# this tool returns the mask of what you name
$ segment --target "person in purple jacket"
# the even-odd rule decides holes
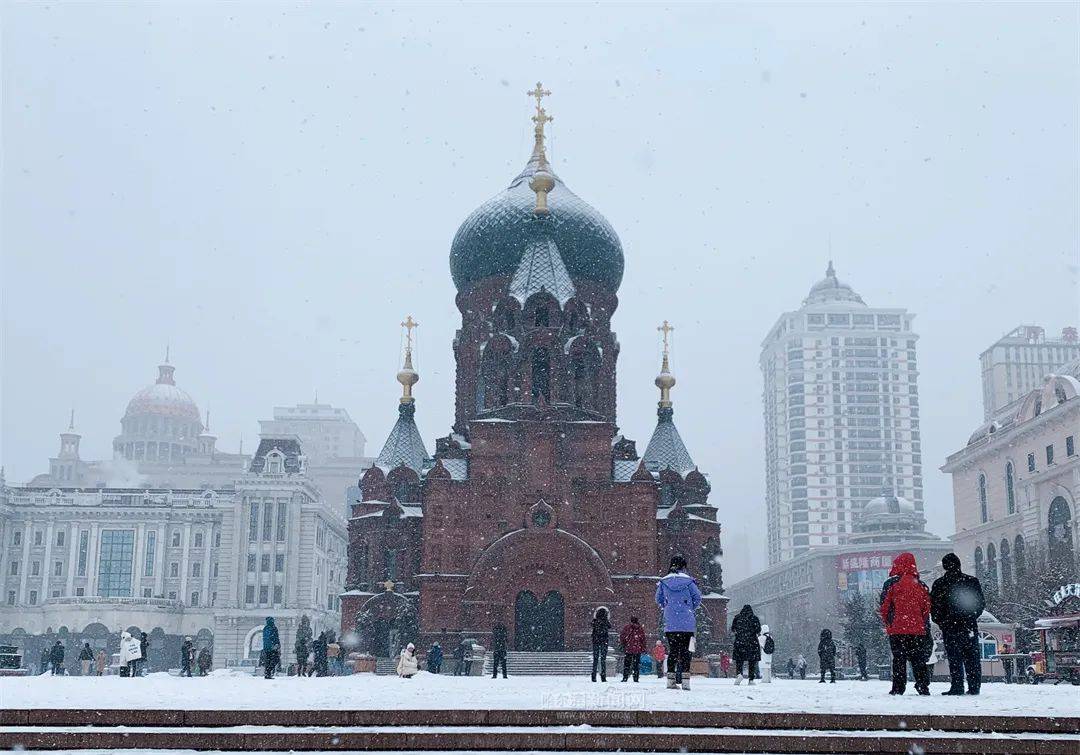
[[[696,630],[696,619],[695,612],[701,602],[701,594],[695,580],[686,573],[687,561],[682,555],[674,555],[671,560],[668,573],[658,583],[655,596],[656,604],[663,610],[665,635],[669,650],[667,661],[667,689],[677,689],[680,685],[683,690],[690,690],[690,645]]]

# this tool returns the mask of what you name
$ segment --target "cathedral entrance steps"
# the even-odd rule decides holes
[[[461,751],[466,750],[511,751],[736,752],[747,753],[884,753],[904,755],[914,752],[957,753],[982,753],[986,755],[1075,755],[1080,739],[1076,734],[985,733],[936,731],[849,731],[806,729],[722,728],[659,726],[598,726],[567,725],[499,726],[489,724],[456,726],[432,724],[389,726],[205,726],[163,727],[141,726],[126,728],[67,726],[0,726],[0,748],[30,750],[127,749],[245,751]],[[277,718],[287,721],[290,711],[276,711]]]
[[[511,651],[507,655],[507,670],[509,675],[532,676],[590,675],[593,655],[589,651]],[[607,662],[607,673],[610,677],[617,667],[621,672],[621,656],[617,658],[609,651]],[[489,651],[484,660],[484,673],[490,675],[493,667],[493,656]]]

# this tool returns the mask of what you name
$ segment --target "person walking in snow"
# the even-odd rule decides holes
[[[65,649],[61,641],[57,640],[52,647],[49,656],[51,667],[51,671],[52,675],[63,675],[64,671],[64,667]]]
[[[669,650],[667,661],[667,689],[674,689],[681,686],[683,690],[690,690],[690,671],[691,653],[690,646],[696,632],[696,611],[701,603],[701,593],[695,580],[686,573],[687,561],[682,555],[676,555],[671,558],[668,573],[658,582],[655,595],[656,602],[663,612],[665,636]]]
[[[819,683],[825,683],[825,676],[827,670],[830,674],[830,683],[835,683],[836,671],[835,667],[837,648],[830,629],[822,629],[820,636],[818,650],[820,669],[820,678]]]
[[[471,670],[474,658],[473,657],[474,650],[472,638],[463,638],[461,645],[462,647],[462,662],[463,670],[462,675],[467,676],[471,676]]]
[[[860,643],[855,647],[855,653],[860,675],[860,679],[864,681],[868,680],[867,652],[864,644]]]
[[[736,669],[736,675],[735,684],[739,686],[744,678],[743,667],[746,663],[749,684],[753,685],[758,677],[758,665],[761,655],[761,647],[758,641],[758,636],[761,630],[761,622],[753,612],[751,606],[747,604],[740,611],[732,623],[731,630],[734,636],[733,645],[733,657]]]
[[[730,654],[722,650],[720,653],[720,667],[725,679],[727,678],[731,669],[732,659]]]
[[[95,671],[97,676],[103,676],[108,663],[108,659],[104,649],[99,649],[96,654],[95,659]]]
[[[401,653],[396,668],[397,675],[402,678],[409,679],[418,673],[418,660],[416,656],[414,643],[409,642]]]
[[[498,624],[493,627],[492,636],[493,664],[492,678],[496,679],[501,665],[503,679],[507,678],[507,648],[508,630],[503,624]]]
[[[600,607],[594,610],[591,626],[592,660],[591,681],[596,683],[598,667],[602,683],[606,681],[606,664],[610,632],[611,628],[608,609],[604,607]]]
[[[138,640],[126,631],[122,633],[119,651],[119,661],[122,667],[126,669],[128,676],[136,676],[138,662],[141,656],[140,644]]]
[[[796,661],[796,669],[800,675],[800,679],[805,680],[808,663],[804,655],[800,653]]]
[[[761,678],[764,683],[772,683],[772,675],[773,655],[775,651],[775,642],[771,635],[768,625],[763,625],[761,629],[761,633],[758,637],[759,645],[761,649],[761,659],[760,664]]]
[[[88,642],[85,642],[79,654],[78,658],[80,662],[82,676],[90,676],[93,659],[93,653]]]
[[[328,662],[328,647],[327,632],[323,631],[318,637],[312,645],[312,666],[308,676],[313,675],[321,677],[329,675]]]
[[[623,683],[632,675],[634,682],[638,682],[640,669],[641,657],[646,649],[646,639],[644,628],[640,625],[638,617],[632,616],[629,623],[622,628],[620,635],[620,642],[623,646],[624,656]]]
[[[979,579],[962,572],[960,559],[952,552],[942,557],[942,565],[945,571],[944,575],[935,580],[930,594],[932,619],[940,627],[949,667],[951,686],[943,695],[959,695],[964,693],[964,683],[966,677],[968,694],[978,695],[981,687],[981,664],[978,635],[978,619],[985,607],[985,600]]]
[[[926,663],[931,602],[928,589],[921,581],[914,556],[908,552],[903,552],[896,557],[889,577],[883,585],[880,603],[880,614],[888,635],[892,654],[892,695],[903,695],[906,689],[907,675],[907,664],[911,664],[917,692],[921,695],[929,695],[930,672]]]
[[[440,674],[443,660],[443,651],[439,642],[435,641],[429,649],[426,660],[428,672],[434,674]]]
[[[206,676],[208,673],[212,665],[212,655],[208,647],[204,647],[199,652],[197,656],[197,664],[200,677],[201,676]]]
[[[262,631],[263,643],[263,649],[265,653],[264,678],[272,679],[280,663],[280,640],[278,631],[273,617],[267,617]],[[190,676],[190,666],[187,674]]]
[[[183,641],[180,652],[181,676],[192,677],[192,670],[194,658],[194,646],[190,636],[186,636]],[[264,645],[263,660],[265,664],[266,658]]]
[[[303,635],[298,633],[294,645],[294,653],[296,658],[297,668],[297,677],[303,677],[308,676],[308,660],[311,653],[311,644],[309,639]]]
[[[464,669],[464,659],[465,649],[463,641],[457,645],[454,650],[454,655],[455,665],[453,673],[454,676],[461,676]]]
[[[140,657],[137,668],[139,676],[145,675],[148,671],[149,648],[149,638],[146,632],[141,632],[138,638],[140,643]]]
[[[653,660],[657,678],[663,678],[664,674],[664,662],[667,656],[667,652],[661,640],[658,639],[652,649],[650,653]]]
[[[790,679],[794,679],[795,672],[796,668],[796,664],[794,658],[789,657],[786,668]]]

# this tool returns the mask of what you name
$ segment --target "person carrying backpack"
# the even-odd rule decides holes
[[[690,645],[696,631],[696,611],[701,603],[701,593],[694,579],[686,573],[687,561],[682,555],[676,555],[671,558],[668,573],[657,584],[655,600],[663,613],[665,635],[669,649],[668,662],[667,689],[675,689],[680,687],[684,690],[690,690],[690,668],[691,654]]]
[[[772,679],[772,658],[775,651],[775,642],[771,635],[770,630],[768,625],[763,625],[758,639],[761,650],[761,660],[759,664],[762,683],[771,683]]]

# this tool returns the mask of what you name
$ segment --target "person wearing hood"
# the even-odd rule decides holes
[[[64,672],[64,667],[65,649],[61,641],[57,640],[52,647],[49,656],[51,667],[51,671],[52,675],[62,675]]]
[[[197,664],[200,677],[201,676],[206,676],[208,673],[212,665],[212,655],[208,647],[203,647],[199,652],[197,656]]]
[[[624,653],[624,666],[622,682],[626,682],[632,674],[633,682],[638,682],[639,678],[641,658],[646,649],[646,638],[644,630],[636,616],[632,616],[629,623],[622,628],[620,635],[620,640]]]
[[[119,661],[122,667],[126,669],[128,676],[136,676],[137,666],[141,657],[141,653],[139,640],[135,638],[128,632],[124,631],[121,635],[119,654]]]
[[[775,649],[775,642],[771,635],[770,630],[768,625],[763,625],[758,640],[761,652],[760,668],[762,683],[771,683],[772,679],[772,660]]]
[[[929,590],[920,580],[914,556],[908,552],[903,552],[896,557],[889,577],[883,585],[879,611],[887,633],[893,658],[892,665],[892,695],[903,695],[906,689],[907,665],[911,664],[917,692],[921,695],[929,695],[930,672],[926,662],[928,658],[927,645],[932,651],[932,645],[929,641],[930,599]]]
[[[88,642],[84,642],[84,644],[80,651],[78,658],[80,662],[81,672],[81,676],[90,676],[92,664],[94,659],[93,652]]]
[[[732,622],[731,631],[734,636],[733,645],[733,659],[735,663],[736,673],[735,684],[739,686],[744,678],[743,667],[746,663],[750,686],[755,684],[755,679],[759,677],[758,666],[761,656],[761,647],[758,641],[758,636],[761,631],[761,622],[753,612],[751,606],[746,604]]]
[[[192,670],[195,654],[194,644],[190,636],[186,636],[183,641],[180,652],[181,676],[192,677]]]
[[[320,677],[329,676],[328,657],[328,650],[329,642],[327,638],[328,633],[324,630],[312,644],[312,666],[308,676],[314,675]]]
[[[985,608],[985,600],[980,582],[976,577],[962,572],[960,559],[952,552],[941,558],[945,574],[934,581],[931,591],[931,617],[941,630],[950,673],[950,689],[941,694],[948,695],[964,695],[964,682],[966,677],[968,694],[978,695],[981,685],[981,663],[978,635],[978,619]]]
[[[418,673],[419,667],[414,644],[410,642],[401,652],[396,668],[396,672],[399,677],[407,679],[411,678]]]
[[[667,658],[667,689],[680,687],[684,690],[690,690],[691,645],[696,631],[696,611],[701,603],[701,593],[694,579],[686,573],[687,561],[682,555],[676,555],[671,558],[668,572],[657,584],[655,599],[663,614],[665,636],[669,650]]]
[[[823,629],[820,634],[818,649],[820,668],[820,678],[819,683],[824,683],[826,671],[830,671],[830,683],[835,683],[835,663],[837,648],[830,629]]]
[[[655,670],[657,678],[663,678],[664,674],[664,662],[667,656],[667,651],[662,641],[658,639],[651,651],[650,654],[654,661]]]
[[[611,626],[609,616],[608,609],[604,607],[599,607],[594,612],[591,625],[592,662],[591,681],[596,683],[598,667],[602,683],[606,681],[606,666],[609,638]]]
[[[439,641],[434,641],[427,654],[427,669],[429,673],[437,674],[441,674],[441,667],[443,660],[443,651]]]
[[[272,679],[280,662],[280,642],[278,630],[273,617],[267,617],[262,631],[263,643],[263,649],[265,653],[264,678],[268,679]]]

